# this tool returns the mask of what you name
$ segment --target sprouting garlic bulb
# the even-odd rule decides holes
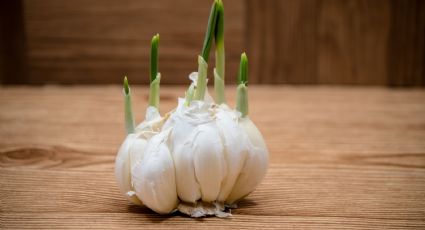
[[[237,202],[252,192],[260,183],[266,174],[269,160],[268,151],[262,135],[248,116],[247,78],[247,58],[244,52],[241,56],[241,62],[238,80],[236,109],[230,108],[226,103],[224,92],[224,53],[223,32],[224,14],[222,0],[215,0],[211,12],[202,54],[198,56],[198,72],[191,73],[189,77],[192,82],[186,93],[185,98],[179,98],[177,107],[162,118],[159,112],[159,84],[161,77],[157,66],[159,34],[153,37],[151,45],[151,62],[149,104],[144,122],[135,127],[131,107],[131,97],[127,79],[124,80],[125,115],[127,135],[117,154],[115,166],[115,175],[121,192],[127,196],[128,200],[137,205],[145,205],[157,213],[166,214],[177,210],[193,217],[212,215],[223,217],[231,216],[225,209],[235,207]],[[213,35],[216,43],[216,67],[214,71],[214,84],[216,102],[209,96],[207,86],[208,59]]]

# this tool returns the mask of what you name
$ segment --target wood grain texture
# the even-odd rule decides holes
[[[420,1],[408,0],[409,1],[391,0],[391,21],[392,19],[389,41],[390,52],[389,53],[389,63],[388,67],[390,84],[395,86],[399,85],[404,86],[425,86],[425,5],[424,1]]]
[[[250,87],[250,115],[263,133],[270,151],[270,169],[263,183],[232,212],[234,216],[227,220],[208,218],[196,220],[178,214],[162,216],[155,214],[147,208],[130,205],[119,192],[114,180],[113,167],[116,152],[124,135],[121,89],[115,86],[101,87],[22,87],[1,87],[0,92],[0,216],[2,229],[93,228],[129,229],[144,228],[185,229],[189,228],[312,229],[425,229],[425,130],[425,92],[421,90],[395,90],[381,88],[335,87],[286,87],[256,86]],[[165,112],[176,106],[176,97],[183,95],[184,87],[161,87],[161,111]],[[136,119],[140,121],[147,102],[147,87],[132,87]],[[227,92],[230,105],[234,105],[234,89],[228,87]]]
[[[248,54],[251,61],[251,73],[250,82],[255,83],[316,83],[317,69],[317,40],[316,35],[317,7],[318,1],[301,0],[293,1],[282,1],[278,0],[264,1],[253,1],[247,1],[248,8],[247,19]]]
[[[197,57],[201,51],[209,13],[212,1],[206,0],[202,1],[172,0],[150,1],[127,0],[123,1],[80,1],[60,2],[53,0],[26,0],[25,5],[25,19],[28,38],[29,77],[28,82],[37,84],[50,83],[69,83],[73,84],[92,83],[120,83],[124,75],[129,76],[136,83],[145,83],[149,81],[149,58],[150,40],[154,34],[159,33],[161,37],[159,51],[159,70],[162,74],[162,84],[188,83],[188,74],[197,70]],[[227,66],[230,82],[234,82],[239,61],[239,57],[243,47],[243,11],[242,0],[227,1],[225,14],[226,18],[225,36],[227,57]],[[213,58],[210,63],[215,63]]]
[[[331,0],[315,0],[311,1],[303,0],[272,0],[263,2],[247,0],[247,37],[248,49],[252,62],[252,83],[329,84],[389,85],[394,86],[423,86],[425,81],[425,37],[425,4],[419,0],[395,1],[387,0],[349,0],[345,1]]]
[[[225,1],[226,29],[227,81],[234,83],[241,52],[247,51],[250,61],[250,82],[267,84],[336,84],[407,86],[425,86],[425,5],[423,0],[271,0],[264,1],[245,0]],[[4,83],[37,84],[102,84],[119,83],[125,74],[136,83],[148,83],[149,44],[152,34],[161,33],[159,68],[163,75],[162,82],[166,84],[184,84],[188,82],[187,75],[197,68],[196,56],[200,53],[207,22],[211,0],[165,0],[149,1],[127,0],[121,1],[103,0],[59,2],[52,0],[19,0],[12,3],[2,3],[1,30],[0,81]]]
[[[23,84],[27,83],[27,62],[26,57],[27,53],[25,31],[25,23],[23,15],[23,0],[17,0],[15,1],[1,1],[0,4],[0,84]]]
[[[351,0],[347,1],[329,0],[323,0],[319,6],[318,29],[318,82],[323,83],[352,84],[363,84],[386,85],[388,80],[387,67],[387,58],[390,23],[390,2],[386,0],[371,1],[365,0]]]

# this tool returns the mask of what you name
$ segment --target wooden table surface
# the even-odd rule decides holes
[[[0,212],[1,228],[9,229],[114,228],[120,229],[169,228],[249,228],[352,229],[366,228],[385,229],[398,228],[425,229],[425,91],[417,89],[396,89],[357,87],[292,87],[254,86],[250,88],[250,115],[264,134],[271,156],[270,168],[264,181],[254,192],[241,202],[239,208],[232,210],[233,217],[229,219],[208,218],[193,219],[177,214],[164,216],[158,215],[146,208],[130,205],[119,192],[113,176],[114,159],[117,149],[124,137],[123,106],[120,86],[72,87],[49,86],[45,87],[0,87]],[[161,111],[165,112],[176,106],[176,96],[183,96],[183,87],[162,87]],[[143,87],[133,87],[133,99],[137,120],[141,121],[147,101],[147,89]],[[234,87],[230,87],[227,93],[230,105],[234,104]]]

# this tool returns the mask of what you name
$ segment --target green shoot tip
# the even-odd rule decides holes
[[[159,41],[159,33],[155,34],[152,38],[152,43],[158,43]]]
[[[223,9],[223,4],[222,0],[216,0],[215,3],[219,8],[216,10],[222,11]]]
[[[130,90],[129,87],[128,80],[126,76],[125,75],[123,83],[125,94],[128,95]]]
[[[151,58],[150,78],[151,82],[155,80],[158,72],[158,54],[159,38],[159,34],[157,34],[153,36],[151,43]]]
[[[245,86],[248,82],[248,59],[246,54],[245,52],[241,54],[240,66],[238,78],[238,84],[245,84]]]
[[[223,4],[221,0],[217,0],[216,3],[217,12],[217,16],[215,28],[215,35],[216,45],[223,45],[224,39],[224,8]]]
[[[208,62],[209,56],[210,51],[215,32],[216,23],[218,12],[219,4],[219,0],[215,0],[211,8],[210,14],[209,16],[207,30],[206,32],[202,50],[202,56],[206,62]]]

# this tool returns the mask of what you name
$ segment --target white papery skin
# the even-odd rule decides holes
[[[142,201],[135,196],[131,176],[131,170],[137,162],[143,158],[145,149],[148,141],[151,137],[158,133],[159,129],[162,125],[162,119],[157,109],[153,107],[148,107],[146,114],[146,120],[139,125],[136,129],[136,133],[133,133],[128,135],[119,149],[116,157],[115,166],[115,175],[117,182],[119,188],[122,193],[126,195],[127,199],[131,202],[139,205],[143,204]]]

